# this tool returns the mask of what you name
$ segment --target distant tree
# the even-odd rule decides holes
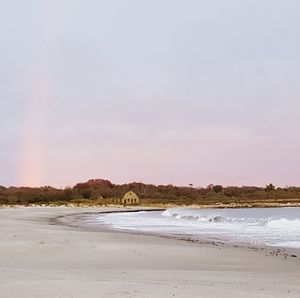
[[[212,190],[214,186],[213,184],[209,184],[209,186],[208,184],[206,188],[209,190]]]
[[[82,195],[84,199],[90,199],[92,195],[92,190],[90,189],[85,189],[81,191],[81,195]]]
[[[216,185],[212,187],[212,188],[215,193],[219,193],[223,191],[223,186],[221,185]]]
[[[69,201],[73,198],[73,190],[70,188],[65,188],[63,191],[63,196],[62,196],[64,200]]]
[[[265,191],[270,192],[275,190],[275,186],[271,183],[268,185],[266,185],[265,190]]]

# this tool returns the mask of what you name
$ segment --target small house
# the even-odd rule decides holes
[[[127,192],[124,196],[122,200],[122,204],[125,205],[138,205],[139,203],[139,197],[132,191],[128,191],[130,192]]]

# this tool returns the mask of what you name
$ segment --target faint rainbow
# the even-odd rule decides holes
[[[24,122],[22,130],[23,131],[22,136],[21,158],[19,174],[19,184],[25,186],[38,186],[42,184],[43,168],[43,162],[44,148],[43,143],[44,137],[43,133],[44,113],[44,108],[48,98],[47,80],[43,76],[39,70],[35,75],[30,77],[28,95],[25,101],[24,114]]]
[[[27,186],[41,186],[45,175],[45,170],[43,167],[45,155],[45,148],[44,143],[45,137],[43,128],[45,120],[45,110],[46,106],[49,101],[49,83],[48,68],[51,64],[49,60],[51,55],[51,31],[54,25],[59,26],[58,22],[53,22],[52,12],[52,4],[47,2],[41,3],[40,2],[38,20],[40,22],[39,31],[39,37],[36,44],[36,49],[32,53],[33,55],[32,64],[26,78],[23,79],[27,86],[24,99],[25,103],[24,107],[22,135],[21,156],[19,172],[19,184]]]

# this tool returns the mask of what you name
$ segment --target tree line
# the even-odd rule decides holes
[[[0,186],[0,205],[18,205],[41,204],[66,204],[70,203],[77,204],[102,205],[108,204],[116,198],[122,198],[126,192],[132,190],[139,196],[141,204],[165,204],[188,205],[195,204],[200,205],[223,204],[258,204],[262,202],[272,203],[273,202],[285,204],[286,203],[300,203],[300,187],[290,187],[280,188],[270,184],[265,187],[247,186],[238,187],[234,186],[223,187],[222,185],[210,185],[206,187],[194,187],[191,185],[184,187],[169,185],[158,185],[139,183],[135,182],[126,184],[114,184],[108,180],[100,179],[93,179],[83,183],[79,183],[72,187],[60,189],[49,186],[37,187],[8,187]]]

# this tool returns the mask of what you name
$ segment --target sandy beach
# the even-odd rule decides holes
[[[0,298],[29,297],[184,297],[300,297],[300,264],[299,257],[289,258],[267,254],[265,251],[225,246],[206,245],[159,237],[107,231],[91,231],[65,225],[58,225],[53,219],[58,216],[83,212],[92,212],[111,209],[51,207],[30,207],[26,208],[10,208],[0,209],[1,244],[0,249]]]

